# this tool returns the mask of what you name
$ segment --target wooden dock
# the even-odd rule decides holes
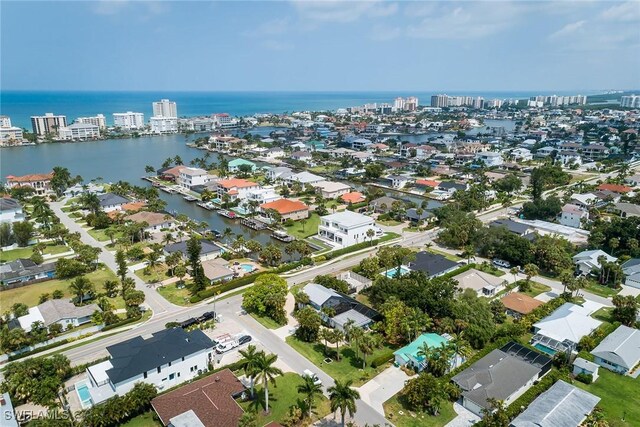
[[[267,224],[261,221],[255,219],[243,218],[239,223],[243,225],[254,230],[262,230],[267,228],[268,226]]]

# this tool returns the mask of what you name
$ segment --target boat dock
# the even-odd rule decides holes
[[[197,205],[208,210],[216,210],[217,208],[213,203],[209,201],[210,202],[200,202],[196,203]]]
[[[194,197],[189,195],[185,195],[184,197],[183,195],[183,199],[189,202],[192,202],[198,200],[198,199]]]
[[[287,243],[289,243],[295,240],[296,239],[292,236],[288,235],[287,233],[283,231],[275,230],[271,235],[271,237],[277,240]]]
[[[236,213],[231,211],[223,210],[219,210],[218,213],[220,215],[230,219],[236,219],[237,217]]]
[[[243,218],[239,223],[254,230],[262,230],[268,227],[269,226],[265,223],[261,221],[253,219]]]

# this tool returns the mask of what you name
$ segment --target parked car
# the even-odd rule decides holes
[[[322,382],[318,377],[316,374],[309,370],[304,370],[302,376],[305,377],[309,377],[313,379],[315,385],[320,385],[323,383]]]
[[[252,339],[253,338],[249,335],[242,335],[238,340],[238,344],[241,345],[245,344],[251,341]]]
[[[199,318],[198,316],[197,320],[200,324],[201,323],[214,319],[215,321],[216,317],[216,313],[212,311],[208,312],[203,313]]]
[[[492,262],[494,266],[498,267],[509,268],[511,267],[510,263],[504,260],[498,259],[493,259]]]
[[[198,323],[198,321],[194,318],[190,318],[180,323],[180,327],[184,329],[185,329]]]
[[[220,354],[224,353],[233,349],[234,348],[238,347],[239,344],[237,340],[230,340],[232,341],[228,341],[218,344],[216,347],[216,352]]]

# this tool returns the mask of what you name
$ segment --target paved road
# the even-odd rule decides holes
[[[85,244],[100,248],[102,251],[99,256],[99,260],[114,272],[118,271],[114,254],[107,248],[105,243],[97,241],[88,232],[65,213],[61,210],[64,205],[64,199],[63,201],[50,203],[51,208],[64,226],[68,228],[70,232],[80,232],[81,240]],[[148,287],[144,281],[134,274],[130,273],[127,275],[135,280],[136,289],[143,291],[145,294],[145,302],[151,309],[154,315],[170,311],[180,310],[182,308],[167,301],[153,289]]]

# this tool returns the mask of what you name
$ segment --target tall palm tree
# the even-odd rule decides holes
[[[267,355],[263,352],[261,352],[256,361],[255,376],[256,381],[262,381],[265,395],[265,412],[269,412],[269,397],[268,384],[270,383],[275,384],[275,377],[284,374],[278,367],[273,366],[279,356],[272,354]]]
[[[297,389],[298,393],[303,394],[308,408],[308,414],[309,418],[311,418],[315,397],[322,394],[322,387],[320,383],[316,383],[314,377],[306,375],[303,378],[303,383],[298,385]]]
[[[245,350],[239,350],[239,353],[245,360],[243,364],[243,368],[245,375],[249,378],[251,382],[250,388],[250,392],[252,399],[254,396],[254,382],[256,374],[256,368],[258,359],[263,352],[257,352],[257,349],[255,345],[249,345]]]
[[[93,291],[93,286],[90,280],[83,276],[79,276],[70,283],[69,287],[70,291],[75,295],[77,300],[78,304],[82,304],[84,300],[85,296],[90,295]]]
[[[345,426],[345,417],[347,410],[352,418],[356,411],[356,400],[360,398],[360,395],[358,391],[351,388],[353,381],[349,380],[343,382],[339,380],[335,380],[335,385],[329,388],[328,389],[330,401],[330,406],[333,413],[340,409],[341,415],[341,423],[343,427]]]

